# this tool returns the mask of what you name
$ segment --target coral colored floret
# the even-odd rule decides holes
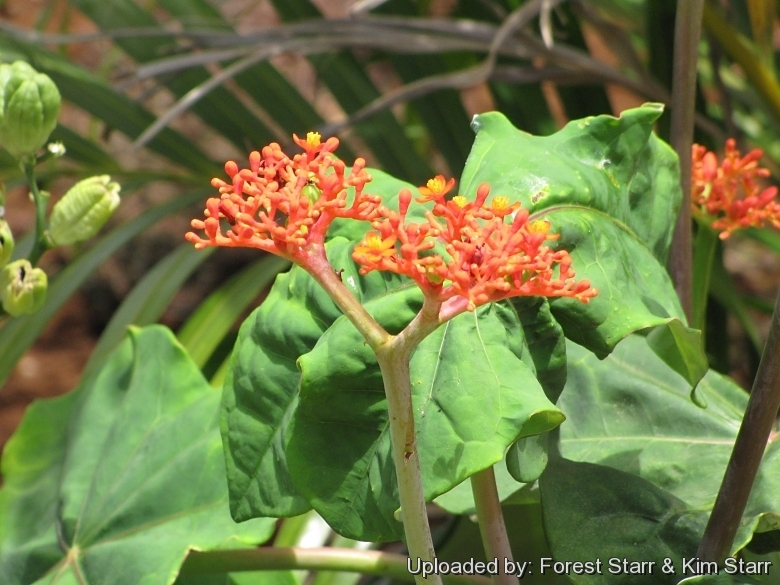
[[[328,227],[335,218],[350,218],[369,221],[377,217],[380,197],[363,193],[364,186],[372,179],[364,169],[365,160],[357,158],[348,175],[344,163],[332,154],[339,144],[338,138],[330,138],[323,143],[318,133],[309,132],[305,140],[293,135],[294,141],[305,151],[291,158],[283,152],[278,144],[273,143],[249,155],[249,168],[240,169],[234,161],[226,162],[225,169],[230,181],[214,178],[211,184],[219,190],[219,196],[207,200],[204,220],[192,220],[193,229],[205,231],[205,238],[193,232],[186,233],[186,239],[200,249],[210,246],[251,247],[267,251],[303,264],[314,246],[322,246]],[[348,203],[347,190],[350,186],[356,190],[352,202]],[[224,234],[221,219],[231,225]]]
[[[752,226],[759,227],[769,224],[780,229],[780,203],[774,200],[778,189],[773,186],[763,188],[759,183],[760,179],[768,177],[771,173],[766,169],[759,167],[758,163],[763,154],[760,149],[754,149],[742,158],[733,138],[728,139],[725,146],[725,157],[719,165],[715,153],[700,145],[694,144],[692,150],[692,191],[691,195],[693,212],[700,215],[713,217],[711,228],[720,231],[719,238],[726,239],[736,230]]]
[[[415,200],[421,203],[428,202],[443,197],[455,186],[455,179],[453,178],[446,182],[443,175],[437,175],[437,176],[427,181],[426,186],[419,187],[419,191],[424,196]]]
[[[544,244],[559,237],[550,233],[550,223],[545,220],[529,221],[529,213],[503,195],[494,197],[488,206],[489,185],[481,184],[473,201],[461,195],[445,199],[456,183],[439,175],[418,189],[423,196],[418,202],[433,202],[433,209],[426,212],[426,223],[406,223],[406,215],[413,196],[409,190],[400,191],[398,213],[381,205],[380,197],[363,192],[370,179],[363,159],[357,159],[347,175],[345,164],[332,154],[340,142],[334,137],[323,142],[319,133],[309,132],[305,139],[292,136],[303,152],[291,158],[275,142],[249,155],[249,168],[240,169],[232,160],[224,165],[230,181],[214,178],[212,184],[220,194],[207,200],[204,220],[193,219],[191,226],[205,235],[188,232],[185,237],[199,249],[210,246],[253,247],[285,257],[313,271],[325,258],[323,245],[328,227],[338,217],[372,222],[373,228],[352,251],[363,275],[377,269],[403,274],[415,280],[427,296],[443,303],[441,314],[449,318],[465,310],[473,310],[482,304],[518,296],[572,297],[586,303],[598,293],[587,280],[575,281],[570,254],[564,250],[554,251]],[[434,252],[438,242],[447,254]],[[355,189],[350,200],[347,189]]]
[[[443,177],[438,177],[419,190],[435,206],[426,215],[427,223],[406,223],[406,215],[413,195],[406,189],[399,196],[399,213],[383,207],[379,210],[381,217],[371,222],[374,229],[353,252],[353,259],[361,265],[361,273],[383,270],[405,275],[415,280],[427,296],[449,305],[443,312],[447,314],[470,310],[487,303],[518,296],[572,297],[586,303],[598,293],[587,280],[576,281],[570,254],[564,250],[554,251],[544,244],[559,237],[550,233],[550,223],[545,220],[529,221],[529,213],[503,196],[495,197],[489,206],[485,203],[490,191],[487,183],[479,186],[474,202],[459,195],[448,201],[443,197],[447,190]],[[447,258],[432,252],[438,242],[443,243]],[[503,221],[513,213],[510,222]]]

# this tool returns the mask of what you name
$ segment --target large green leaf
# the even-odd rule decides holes
[[[564,129],[548,137],[531,136],[514,128],[503,115],[495,112],[477,116],[473,125],[478,134],[461,180],[461,192],[470,197],[480,183],[489,182],[493,195],[506,195],[530,211],[532,220],[547,219],[560,237],[555,245],[570,251],[578,279],[587,278],[600,293],[586,305],[572,299],[551,300],[553,314],[563,327],[566,336],[604,357],[629,333],[652,327],[670,327],[674,320],[685,320],[670,279],[664,267],[680,200],[678,162],[671,148],[652,134],[653,123],[663,111],[659,105],[648,105],[624,112],[620,118],[598,116],[569,123]],[[685,351],[677,351],[680,345],[668,344],[660,355],[671,365],[684,364],[678,371],[693,385],[704,372],[701,364],[706,362],[698,339],[694,334]]]
[[[653,354],[642,337],[630,336],[617,347],[611,356],[601,361],[580,346],[569,343],[569,371],[567,385],[558,403],[568,419],[561,429],[561,451],[568,459],[598,463],[638,475],[679,498],[693,509],[711,510],[736,437],[747,400],[747,394],[729,379],[710,370],[696,389],[709,406],[704,410],[689,401],[687,385]],[[754,531],[765,532],[780,528],[780,446],[775,433],[768,446],[733,548],[738,551],[749,542]]]
[[[683,576],[683,558],[694,558],[706,521],[706,514],[689,509],[684,502],[640,477],[603,466],[554,458],[540,480],[540,487],[545,533],[554,559],[587,563],[583,575],[572,570],[566,573],[575,585],[675,585]],[[666,558],[674,569],[667,573],[664,568]]]
[[[536,372],[536,377],[551,402],[556,402],[565,385],[567,372],[566,355],[566,343],[561,327],[551,315],[548,300],[541,298],[513,298],[512,304],[518,315]],[[530,478],[536,479],[547,463],[547,433],[521,438],[510,446],[505,455],[505,461],[497,463],[494,468],[500,502],[520,504],[538,501],[537,493],[532,484],[522,483]],[[471,482],[467,480],[435,499],[435,503],[453,514],[473,514],[475,510]]]
[[[38,402],[30,407],[19,429],[6,446],[1,464],[5,484],[0,494],[0,581],[6,585],[36,583],[99,583],[169,585],[189,550],[219,548],[233,541],[236,546],[264,542],[273,530],[273,520],[258,520],[238,526],[229,517],[217,417],[219,398],[168,330],[158,325],[134,331],[94,380],[63,397]]]
[[[311,350],[321,335],[341,314],[331,299],[303,269],[295,266],[290,272],[279,276],[267,298],[241,326],[223,391],[222,424],[232,514],[238,521],[259,516],[293,516],[306,511],[310,506],[298,493],[289,478],[283,446],[286,427],[296,405],[300,375],[296,363],[297,358]],[[399,278],[383,273],[374,273],[362,278],[350,256],[351,243],[343,237],[335,237],[326,246],[329,260],[334,267],[343,270],[342,279],[357,297],[363,300],[373,298],[399,283]]]
[[[505,449],[520,437],[540,434],[557,426],[564,418],[549,401],[537,381],[517,314],[508,306],[495,304],[461,315],[441,327],[421,343],[411,360],[411,379],[421,471],[427,500],[448,491],[473,474],[503,459]],[[296,487],[339,534],[361,540],[392,540],[402,537],[402,526],[392,515],[398,507],[395,471],[392,460],[387,409],[381,373],[373,353],[351,323],[343,316],[322,336],[313,350],[298,360],[302,374],[299,403],[293,415],[290,437],[286,450],[290,472]],[[421,306],[422,296],[418,288],[409,286],[371,301],[364,306],[389,332],[396,333],[409,323]]]

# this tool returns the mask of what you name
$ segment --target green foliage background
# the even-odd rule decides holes
[[[87,115],[95,126],[136,141],[164,114],[130,85],[119,83],[110,63],[125,63],[144,89],[179,99],[210,86],[188,112],[238,153],[309,130],[334,128],[334,115],[310,101],[270,57],[272,43],[303,54],[343,119],[341,157],[368,156],[376,168],[374,189],[388,198],[441,172],[460,178],[459,189],[469,195],[482,180],[554,224],[579,268],[603,293],[587,307],[568,301],[504,304],[455,320],[420,349],[414,367],[423,448],[429,458],[426,494],[454,514],[468,514],[474,503],[462,480],[495,462],[502,500],[525,520],[514,532],[533,532],[538,556],[543,525],[553,556],[572,558],[606,554],[591,534],[616,534],[608,549],[624,556],[626,525],[643,543],[630,554],[649,559],[673,547],[678,555],[693,554],[747,399],[737,385],[710,369],[697,390],[709,407],[703,411],[689,401],[689,390],[708,367],[693,351],[665,267],[678,198],[674,156],[651,130],[668,139],[669,115],[652,106],[617,120],[602,117],[574,123],[553,135],[559,122],[612,112],[605,82],[624,84],[646,101],[670,102],[674,1],[655,0],[563,2],[550,13],[550,31],[535,18],[508,38],[487,75],[477,71],[507,15],[535,3],[510,0],[456,1],[446,19],[430,18],[431,3],[390,0],[362,19],[326,23],[310,0],[273,0],[281,24],[253,37],[235,33],[241,23],[207,0],[70,0],[67,6],[93,22],[109,49],[104,67],[89,69],[70,60],[62,49],[79,38],[46,36],[0,21],[0,52],[4,61],[22,58],[53,78],[71,108]],[[352,350],[360,343],[336,309],[298,268],[277,278],[266,301],[236,330],[242,318],[287,263],[262,257],[213,291],[175,335],[151,326],[126,337],[126,326],[155,324],[178,290],[209,256],[183,245],[153,267],[125,299],[106,328],[74,394],[34,404],[4,453],[0,516],[0,582],[62,582],[101,582],[101,551],[114,556],[113,542],[153,572],[148,583],[172,583],[187,549],[257,544],[271,536],[266,519],[233,526],[227,515],[216,415],[219,392],[208,388],[225,384],[221,420],[227,466],[230,510],[235,518],[294,516],[313,508],[348,538],[396,540],[395,503],[377,490],[393,483],[383,401],[372,356]],[[165,164],[126,169],[96,131],[87,136],[62,123],[51,138],[65,142],[68,157],[41,168],[44,188],[62,176],[110,173],[123,184],[123,197],[133,197],[158,181],[180,185],[178,196],[125,222],[81,250],[53,280],[45,307],[35,315],[6,321],[0,329],[0,385],[60,308],[107,258],[171,214],[195,216],[222,164],[201,145],[166,125],[145,144]],[[775,18],[773,1],[732,1],[727,15],[708,3],[700,64],[697,140],[714,147],[730,133],[765,149],[770,169],[780,164],[780,114],[774,48],[758,14]],[[360,233],[334,225],[329,256],[354,279],[357,294],[393,329],[404,325],[419,299],[396,278],[358,275],[348,253]],[[183,428],[200,431],[189,464],[167,468],[174,484],[205,489],[162,497],[121,480],[126,493],[113,487],[132,466],[131,445],[165,455],[194,443],[193,435],[165,436],[165,416],[193,417]],[[761,342],[747,308],[767,311],[766,303],[742,294],[719,262],[712,280],[707,349],[711,367],[728,372],[728,337],[721,326],[727,313],[742,323],[756,352]],[[744,549],[754,531],[777,543],[777,460],[772,443],[734,549]],[[472,127],[460,90],[481,86],[501,113],[480,115]],[[176,539],[167,519],[185,499],[187,511],[220,502],[221,515],[194,515]],[[394,109],[374,79],[378,67],[410,91]],[[483,385],[500,410],[450,392],[454,380]],[[171,397],[152,418],[146,378],[170,381]],[[621,60],[614,68],[593,58],[585,39],[595,31]],[[495,385],[485,384],[487,371],[470,371],[471,382],[453,365],[465,357],[498,365]],[[514,456],[525,468],[549,456],[551,464],[538,486],[512,472]],[[294,584],[301,576],[286,573],[219,577],[213,582],[260,583],[273,578]],[[0,173],[10,188],[23,181],[14,161],[0,151]],[[142,530],[126,542],[143,513],[161,519],[165,536]],[[558,426],[561,454],[526,440]],[[780,237],[755,229],[746,235],[779,254]],[[440,549],[443,557],[455,549],[468,524],[462,520]],[[485,338],[477,357],[469,339],[484,322],[497,339]],[[237,68],[229,83],[205,86],[230,67]],[[359,381],[354,395],[338,400],[346,379]],[[485,440],[477,429],[503,425],[505,430]],[[443,437],[458,461],[436,454]],[[558,106],[540,81],[557,82]],[[520,390],[534,398],[520,404],[505,400]],[[343,454],[324,470],[317,465],[333,451]],[[328,429],[312,432],[311,420],[325,421],[339,432]],[[625,494],[647,494],[639,509]],[[51,14],[48,4],[38,22],[42,30]],[[18,530],[33,515],[41,523]],[[123,472],[100,461],[129,465]],[[257,385],[274,386],[258,398]],[[31,244],[21,240],[17,257]],[[176,370],[162,366],[166,354]],[[439,361],[450,367],[430,372]]]

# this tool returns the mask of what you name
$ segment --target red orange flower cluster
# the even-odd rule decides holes
[[[274,143],[249,154],[249,168],[241,169],[231,160],[224,167],[232,182],[216,178],[211,182],[221,195],[206,200],[205,220],[192,220],[192,228],[205,231],[205,239],[192,231],[184,236],[199,249],[210,246],[253,247],[305,264],[312,247],[323,243],[328,227],[335,218],[350,218],[370,221],[378,216],[380,197],[363,193],[364,186],[372,179],[365,169],[365,160],[358,158],[347,176],[345,164],[332,154],[340,142],[334,137],[322,142],[319,133],[309,132],[305,140],[293,135],[294,141],[305,151],[290,158]],[[355,188],[355,196],[348,206],[347,191],[349,187]],[[222,233],[222,218],[230,225],[226,233]]]
[[[489,205],[485,205],[490,189],[486,183],[479,186],[474,202],[460,195],[448,200],[444,197],[454,185],[454,180],[446,183],[440,175],[420,189],[422,196],[417,202],[434,202],[433,210],[426,212],[427,223],[406,223],[406,216],[412,197],[410,190],[402,190],[399,196],[399,213],[383,207],[378,210],[382,217],[371,222],[374,228],[354,250],[353,259],[361,265],[361,273],[365,274],[373,270],[384,270],[406,275],[415,280],[427,296],[435,298],[448,306],[444,314],[456,313],[464,309],[472,310],[483,304],[517,296],[572,297],[586,303],[598,293],[587,280],[575,281],[570,254],[566,250],[552,251],[545,243],[559,237],[550,233],[550,223],[544,220],[529,221],[529,212],[501,196],[494,197]],[[449,258],[445,260],[440,254],[433,252],[437,241],[442,242]]]
[[[426,212],[427,223],[405,223],[412,195],[408,189],[399,194],[399,213],[382,206],[380,197],[362,192],[371,178],[364,168],[365,161],[358,158],[347,175],[345,164],[332,154],[340,142],[333,137],[323,143],[318,133],[309,133],[305,140],[293,137],[304,152],[289,158],[275,142],[249,155],[249,168],[240,169],[232,160],[224,165],[231,182],[216,178],[211,181],[220,194],[207,200],[205,218],[191,221],[192,228],[205,232],[205,237],[189,231],[185,237],[199,249],[210,246],[251,247],[280,255],[316,272],[326,262],[323,245],[327,229],[335,218],[349,218],[371,222],[374,228],[352,252],[364,275],[373,270],[387,270],[415,279],[426,295],[443,303],[442,314],[449,317],[484,304],[516,296],[573,297],[585,303],[597,294],[587,280],[576,282],[567,250],[553,251],[544,243],[557,239],[546,220],[530,221],[528,211],[498,195],[486,206],[490,186],[481,185],[473,202],[460,195],[448,200],[444,198],[455,184],[439,175],[420,188],[419,203],[433,202],[433,209]],[[438,241],[445,246],[446,257],[434,251]],[[347,188],[354,188],[354,196],[349,198]]]
[[[699,145],[694,144],[692,152],[692,205],[694,213],[716,217],[711,224],[712,229],[720,230],[719,238],[726,240],[734,230],[752,226],[760,227],[768,223],[780,229],[780,203],[774,200],[778,190],[774,186],[763,188],[758,181],[770,175],[769,171],[757,165],[763,154],[760,149],[755,149],[742,157],[733,139],[728,139],[725,146],[725,157],[719,166],[716,154]]]

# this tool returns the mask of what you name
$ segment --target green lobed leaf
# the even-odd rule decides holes
[[[694,558],[706,521],[706,515],[688,508],[684,502],[640,477],[604,466],[554,458],[540,479],[540,489],[545,532],[554,560],[591,562],[591,574],[571,572],[566,576],[576,585],[675,585],[683,575],[683,558]],[[663,570],[665,558],[671,560],[675,570],[668,573]],[[600,571],[596,563],[601,560]]]
[[[251,314],[241,327],[223,389],[222,426],[232,515],[239,521],[258,516],[293,516],[305,512],[310,506],[298,493],[289,478],[283,444],[289,420],[296,406],[300,374],[296,365],[297,358],[311,350],[321,335],[342,314],[330,298],[301,267],[294,267],[290,272],[279,276],[264,303]],[[363,278],[351,258],[351,243],[343,237],[334,237],[326,246],[328,257],[334,269],[344,270],[342,279],[356,296],[362,300],[373,298],[399,283],[399,278],[385,273],[373,273]]]
[[[678,158],[668,146],[652,134],[653,123],[661,115],[661,105],[650,104],[624,112],[621,117],[599,116],[571,122],[559,132],[547,137],[532,136],[515,129],[504,116],[496,112],[476,116],[473,126],[478,134],[461,180],[461,192],[470,197],[482,182],[490,183],[492,195],[503,195],[520,202],[531,214],[531,220],[548,220],[559,237],[554,246],[570,251],[578,279],[588,279],[600,293],[586,305],[573,299],[553,299],[550,303],[554,317],[561,323],[566,336],[604,358],[628,333],[685,320],[670,279],[664,267],[680,202]],[[669,364],[684,364],[679,373],[691,382],[690,372],[702,373],[696,363],[703,354],[694,337],[684,352],[662,355]]]
[[[505,449],[520,437],[540,434],[556,427],[564,418],[547,399],[536,378],[517,314],[509,306],[492,304],[450,320],[422,342],[412,357],[410,372],[421,469],[426,498],[430,500],[456,486],[475,473],[503,459]],[[293,482],[320,515],[340,534],[360,540],[395,540],[402,536],[402,526],[393,516],[398,504],[384,389],[381,374],[373,353],[351,323],[342,316],[322,336],[312,351],[300,358],[301,384],[299,403],[293,416],[286,452]],[[390,333],[397,333],[410,322],[421,306],[422,295],[418,288],[409,286],[366,303],[366,308]]]
[[[94,380],[63,397],[34,403],[3,453],[2,470],[5,483],[0,495],[0,580],[5,584],[50,583],[83,585],[110,582],[119,585],[169,585],[189,550],[256,544],[265,541],[273,532],[273,520],[258,520],[239,526],[229,517],[217,417],[219,398],[168,330],[158,325],[133,331]]]
[[[598,463],[637,475],[681,499],[692,509],[708,510],[712,508],[736,437],[747,400],[747,394],[729,379],[711,369],[699,384],[697,391],[708,405],[705,410],[689,401],[689,387],[650,350],[642,336],[630,336],[617,346],[612,355],[601,362],[583,348],[569,342],[569,379],[558,404],[568,418],[561,428],[561,453],[568,459]],[[768,445],[732,550],[736,552],[746,546],[755,531],[763,533],[780,529],[780,443],[775,432]]]
[[[566,343],[562,327],[553,317],[548,300],[540,297],[519,297],[511,300],[512,305],[517,313],[523,328],[530,354],[534,364],[537,379],[551,402],[556,403],[565,386],[567,374]]]
[[[548,433],[526,437],[515,442],[508,451],[506,456],[507,468],[511,476],[519,482],[529,483],[538,479],[545,469],[548,462]]]
[[[673,319],[649,332],[647,336],[647,346],[670,367],[684,378],[694,389],[691,393],[691,399],[701,407],[706,407],[706,403],[695,394],[695,388],[697,384],[704,376],[709,368],[707,357],[702,351],[701,331],[686,328],[679,320]]]

